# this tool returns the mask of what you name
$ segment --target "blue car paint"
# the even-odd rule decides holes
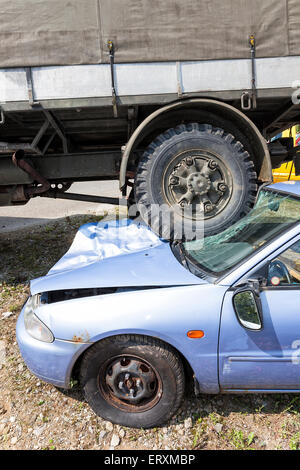
[[[284,181],[286,182],[282,182],[270,185],[268,188],[279,192],[283,192],[292,194],[296,196],[300,196],[300,186],[299,181]]]
[[[175,347],[189,362],[202,388],[204,393],[217,393],[219,389],[217,371],[217,350],[220,315],[220,306],[227,288],[223,286],[216,286],[207,285],[192,286],[128,292],[73,300],[56,304],[54,309],[52,305],[46,305],[39,308],[36,313],[41,320],[48,326],[56,338],[72,341],[76,338],[80,338],[83,342],[94,343],[106,337],[129,333],[141,334],[159,338]],[[194,340],[187,337],[188,331],[203,329],[206,336],[200,341]],[[29,362],[29,367],[32,371],[32,366]]]
[[[292,318],[285,329],[279,315],[288,297],[278,295],[275,304],[278,308],[275,319],[268,315],[268,293],[263,294],[264,318],[264,331],[250,333],[240,326],[233,309],[231,287],[268,260],[272,259],[299,235],[300,224],[269,244],[215,284],[210,284],[187,272],[175,258],[168,245],[164,242],[139,252],[91,264],[85,268],[53,274],[32,283],[32,294],[59,289],[93,287],[157,286],[157,289],[133,291],[61,302],[54,305],[43,305],[35,313],[52,331],[56,340],[51,344],[41,343],[29,337],[24,328],[23,311],[19,317],[17,329],[18,342],[25,361],[32,372],[44,380],[66,388],[69,384],[73,367],[78,357],[94,343],[106,337],[126,333],[143,334],[159,338],[175,347],[189,362],[204,394],[240,390],[281,390],[287,387],[291,391],[300,389],[300,368],[290,361],[292,352],[289,332],[293,329]],[[278,368],[271,375],[274,381],[266,377],[265,370],[276,362],[284,376],[286,364],[291,365],[285,383],[277,380]],[[281,185],[272,188],[300,195],[300,185]],[[189,339],[186,332],[195,329],[205,330],[205,337],[200,340]],[[299,290],[295,290],[293,301],[299,306]],[[271,331],[273,344],[267,349]],[[275,338],[279,330],[281,335],[276,343]],[[259,345],[255,344],[261,333]],[[109,273],[103,268],[104,262]],[[224,306],[221,320],[223,300]]]
[[[61,341],[57,339],[52,343],[45,343],[32,338],[26,331],[24,323],[24,313],[23,309],[18,319],[16,331],[19,348],[24,360],[28,367],[37,377],[46,382],[54,385],[58,387],[68,389],[70,386],[71,375],[70,373],[77,359],[90,345],[81,344],[72,342]]]
[[[232,304],[233,292],[228,292],[225,297],[220,333],[220,385],[222,390],[245,389],[269,390],[276,389],[287,390],[300,388],[300,377],[299,354],[297,358],[297,349],[292,347],[300,340],[300,319],[299,310],[300,290],[287,289],[286,291],[273,289],[262,291],[260,295],[263,309],[263,327],[261,331],[253,331],[245,329],[238,322]]]

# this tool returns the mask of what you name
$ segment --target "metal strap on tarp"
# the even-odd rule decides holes
[[[114,56],[115,50],[113,42],[109,40],[107,44],[109,52],[110,60],[111,73],[112,93],[112,101],[114,116],[116,118],[118,117],[117,98],[117,96],[115,84],[115,79],[114,60]]]
[[[256,110],[257,104],[257,98],[256,77],[256,61],[255,63],[256,55],[256,40],[254,35],[251,35],[249,40],[251,53],[251,57],[252,77],[252,108]]]
[[[251,80],[252,91],[250,92],[246,91],[242,93],[241,98],[241,106],[242,110],[249,110],[257,108],[257,98],[256,75],[256,43],[255,36],[252,34],[249,39],[250,50],[251,58],[251,71],[252,75]]]

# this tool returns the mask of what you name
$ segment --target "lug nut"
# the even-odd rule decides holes
[[[192,158],[188,158],[186,159],[186,163],[188,166],[192,166],[193,164],[194,163]]]
[[[205,203],[204,209],[206,213],[212,212],[213,208],[213,205],[211,203],[207,203],[206,205]]]
[[[178,184],[178,180],[179,181],[177,177],[172,177],[170,181],[170,184],[173,185],[174,185]]]
[[[212,159],[209,163],[209,168],[213,170],[214,170],[216,169],[218,165],[217,162],[216,162],[213,160]]]
[[[222,183],[218,186],[219,191],[223,192],[223,193],[227,191],[228,188],[226,184]]]

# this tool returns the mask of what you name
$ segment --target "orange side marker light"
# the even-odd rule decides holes
[[[192,339],[200,339],[204,337],[205,335],[204,331],[200,330],[192,330],[187,333],[187,336]]]

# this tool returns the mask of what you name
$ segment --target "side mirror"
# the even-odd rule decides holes
[[[262,310],[260,298],[257,292],[249,287],[250,288],[245,287],[244,289],[237,291],[233,297],[233,305],[238,319],[242,326],[248,329],[257,331],[262,329]]]

